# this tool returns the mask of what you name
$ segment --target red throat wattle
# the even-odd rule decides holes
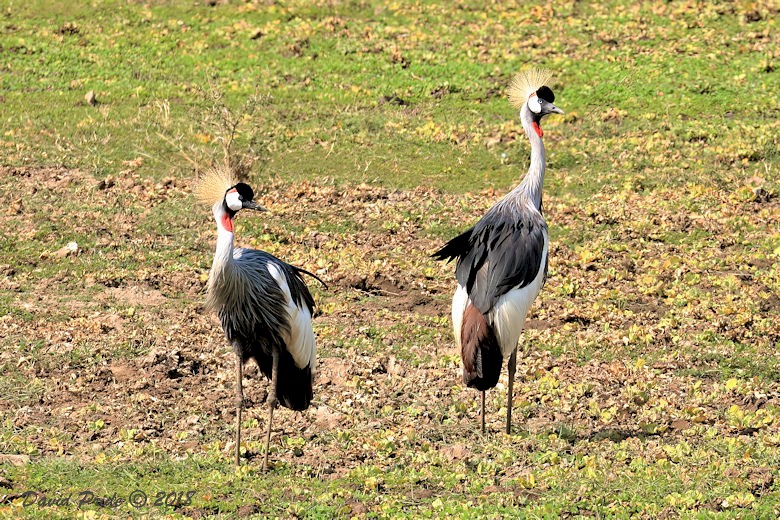
[[[538,122],[534,121],[532,124],[534,130],[539,137],[543,137],[543,132]]]
[[[232,218],[228,214],[224,214],[221,219],[221,223],[223,227],[223,228],[232,233],[234,230]]]

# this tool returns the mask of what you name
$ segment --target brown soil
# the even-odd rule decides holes
[[[170,236],[143,230],[155,212],[190,203],[187,182],[175,179],[157,183],[129,175],[107,180],[60,168],[7,168],[0,170],[0,204],[9,209],[0,216],[0,225],[25,248],[24,254],[5,249],[0,258],[0,282],[10,312],[0,318],[0,364],[7,375],[0,412],[41,456],[70,455],[84,457],[125,444],[164,450],[172,457],[201,452],[210,441],[221,441],[226,458],[231,454],[234,411],[234,359],[215,318],[203,310],[205,274],[210,266],[214,234],[208,209],[199,207],[181,222],[170,222]],[[275,459],[308,463],[322,478],[333,478],[375,456],[370,443],[339,441],[338,432],[350,431],[353,438],[370,439],[379,431],[390,430],[436,447],[450,460],[469,459],[469,439],[477,438],[477,394],[461,389],[460,370],[448,323],[453,266],[434,263],[429,256],[443,241],[428,234],[427,214],[460,228],[477,219],[462,207],[484,208],[497,197],[491,194],[444,195],[425,188],[403,192],[362,185],[343,189],[324,184],[267,185],[258,196],[274,215],[255,233],[283,238],[256,244],[323,277],[330,289],[314,289],[320,308],[315,320],[319,343],[315,402],[307,412],[279,412],[274,428]],[[593,246],[599,254],[592,258],[561,242],[552,244],[549,280],[528,320],[515,395],[516,427],[534,432],[551,431],[566,423],[574,438],[619,440],[634,436],[675,434],[694,422],[715,425],[726,434],[740,434],[723,420],[725,397],[701,403],[700,410],[686,414],[697,377],[713,362],[733,355],[733,344],[709,347],[711,359],[696,350],[696,334],[713,331],[771,356],[780,337],[780,299],[758,276],[778,264],[748,267],[736,261],[749,253],[732,245],[707,245],[691,259],[679,244],[650,239],[637,226],[651,202],[636,197],[620,207],[604,193],[591,200],[596,212],[550,197],[549,226],[575,230],[610,222],[611,239]],[[780,209],[777,198],[737,208],[715,207],[710,218],[673,219],[672,211],[654,207],[671,226],[702,227],[717,237],[727,234],[728,222],[714,217],[735,213],[758,222]],[[259,420],[245,432],[253,459],[264,428],[267,385],[254,366],[246,370],[247,417]],[[700,275],[702,289],[715,295],[702,306],[694,302],[680,311],[671,307],[670,293],[689,272]],[[91,229],[98,235],[94,245],[62,258],[40,256],[68,243],[70,234]],[[497,391],[490,392],[488,425],[491,431],[500,431],[505,375]],[[753,406],[780,405],[780,383],[760,382]],[[714,285],[712,257],[724,273],[734,273],[739,292]],[[583,385],[581,390],[560,394],[554,407],[543,381]],[[281,444],[283,435],[300,435],[307,441],[302,454]],[[350,231],[312,231],[347,218]],[[670,406],[657,414],[644,405],[663,397]],[[91,269],[98,257],[106,257],[116,268]],[[759,302],[763,314],[745,317],[751,301]],[[238,241],[249,245],[252,235],[239,227]],[[121,267],[133,254],[141,268]],[[96,212],[104,204],[117,204],[116,212]],[[756,473],[756,486],[768,486],[766,475]],[[642,431],[641,422],[656,423],[654,432]],[[726,315],[722,302],[729,300],[735,312]],[[452,408],[455,402],[466,402],[465,411]],[[594,406],[612,415],[593,415]],[[729,396],[743,404],[748,395]],[[650,359],[648,367],[631,360]]]

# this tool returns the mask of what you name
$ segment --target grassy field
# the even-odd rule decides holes
[[[416,517],[631,518],[776,518],[780,507],[780,2],[561,3],[403,2],[106,1],[62,3],[4,0],[0,8],[0,517],[15,518],[379,518]],[[454,267],[434,262],[428,255],[514,186],[527,168],[529,147],[504,91],[514,72],[535,64],[553,70],[557,105],[567,113],[544,120],[548,162],[544,203],[552,239],[549,278],[530,316],[518,366],[512,435],[503,434],[507,374],[488,396],[488,434],[480,435],[478,393],[464,387],[448,321]],[[216,232],[209,212],[190,196],[195,169],[225,160],[225,145],[270,213],[238,219],[238,243],[264,249],[324,277],[330,289],[314,287],[319,361],[314,405],[303,413],[276,413],[269,474],[261,472],[267,382],[251,367],[246,376],[245,465],[233,467],[233,355],[215,319],[202,308]]]

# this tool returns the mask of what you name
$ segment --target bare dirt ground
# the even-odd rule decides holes
[[[0,170],[0,223],[6,234],[0,272],[6,314],[0,318],[0,364],[5,372],[0,409],[19,436],[14,446],[29,446],[36,457],[73,456],[90,460],[99,452],[114,452],[127,459],[155,454],[176,458],[203,451],[216,441],[227,458],[232,450],[234,407],[234,359],[215,318],[203,311],[205,277],[211,261],[214,232],[208,208],[192,207],[188,183],[177,178],[156,182],[135,177],[130,170],[113,180],[57,168]],[[735,404],[750,415],[780,407],[777,348],[780,337],[780,298],[765,280],[778,261],[755,244],[780,211],[779,199],[736,201],[714,187],[670,193],[599,192],[584,205],[574,200],[550,197],[545,202],[550,226],[560,237],[552,243],[549,280],[530,317],[515,395],[515,428],[532,433],[565,429],[572,442],[581,439],[659,438],[649,449],[700,423],[724,435],[750,435],[760,430],[780,431],[779,419],[739,423],[726,413]],[[314,474],[336,476],[403,445],[432,446],[450,461],[471,458],[469,442],[477,438],[477,394],[461,387],[458,355],[450,338],[449,311],[453,266],[438,265],[427,257],[443,240],[428,231],[432,227],[462,228],[499,196],[491,192],[454,196],[424,188],[403,192],[370,186],[336,187],[326,179],[318,183],[274,184],[260,189],[259,198],[272,212],[262,223],[243,221],[236,232],[239,244],[264,248],[325,278],[330,289],[316,289],[319,360],[314,405],[303,413],[280,412],[274,429],[275,460],[306,465]],[[250,459],[255,458],[265,423],[266,383],[253,366],[246,373],[247,416],[258,420],[245,431]],[[498,433],[503,422],[504,377],[489,399],[488,427]],[[699,203],[688,212],[675,212],[669,198]],[[74,235],[81,237],[77,254],[59,251]],[[303,450],[284,442],[285,435],[304,438]],[[383,448],[389,431],[403,442]],[[730,374],[738,380],[733,387],[723,388]]]

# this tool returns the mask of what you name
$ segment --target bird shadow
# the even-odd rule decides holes
[[[634,438],[644,440],[653,437],[658,437],[661,432],[648,432],[639,428],[606,427],[598,429],[594,429],[584,432],[580,432],[570,425],[564,424],[559,424],[552,427],[549,431],[550,434],[555,434],[560,438],[572,444],[582,441],[595,442],[606,440],[618,443],[630,438]]]

